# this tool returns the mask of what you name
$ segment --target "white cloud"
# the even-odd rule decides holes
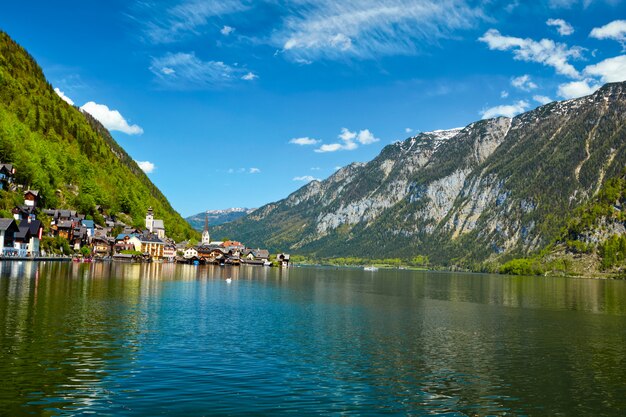
[[[172,7],[162,7],[166,2],[157,3],[137,2],[136,9],[138,15],[134,18],[144,26],[144,32],[148,41],[159,44],[176,42],[190,35],[197,35],[202,27],[207,25],[211,19],[218,18],[247,10],[251,7],[245,0],[222,0],[218,1],[194,0],[186,0]]]
[[[549,26],[553,26],[557,28],[558,33],[562,36],[568,36],[574,33],[574,29],[569,23],[562,19],[551,19],[553,18],[546,20],[546,24]]]
[[[319,167],[312,167],[311,170],[314,171],[319,171],[322,169]]]
[[[540,95],[534,95],[533,98],[535,101],[543,105],[547,104],[553,101],[552,99],[546,96]]]
[[[314,151],[320,153],[335,152],[341,150],[353,150],[358,148],[359,144],[366,145],[380,141],[367,128],[358,132],[353,132],[346,128],[342,128],[338,138],[341,139],[341,143],[324,144]]]
[[[288,3],[290,9],[279,28],[272,33],[270,42],[281,50],[292,60],[334,59],[348,57],[367,59],[375,59],[381,56],[404,54],[414,54],[423,43],[434,43],[438,39],[450,37],[455,30],[470,28],[484,17],[480,9],[468,6],[465,0],[419,0],[415,1],[399,0],[389,0],[382,2],[375,0],[347,1],[325,0],[302,0]]]
[[[344,128],[341,129],[341,131],[340,135],[338,135],[339,138],[345,142],[349,142],[354,140],[357,136],[357,132],[352,132],[348,129],[344,127]]]
[[[54,88],[55,93],[62,99],[70,105],[74,106],[74,101],[72,100],[68,97],[58,88]]]
[[[578,98],[584,96],[589,95],[595,92],[601,86],[592,80],[587,79],[580,81],[576,81],[559,85],[558,91],[558,95],[563,98],[567,99]]]
[[[568,47],[566,44],[558,43],[548,39],[544,39],[537,41],[527,38],[520,38],[501,35],[499,31],[495,29],[490,29],[478,40],[486,43],[490,50],[513,51],[514,59],[529,62],[534,62],[553,67],[557,73],[573,78],[579,78],[579,72],[567,61],[570,59],[577,59],[581,58],[583,49],[579,47]]]
[[[411,128],[405,128],[405,133],[409,134],[409,133],[413,132],[413,129]]]
[[[488,119],[500,116],[503,116],[511,118],[525,111],[529,106],[529,102],[521,100],[511,105],[502,105],[493,107],[486,109],[481,112],[482,119]]]
[[[526,74],[521,76],[513,78],[511,81],[511,85],[514,87],[519,89],[523,91],[529,91],[538,88],[537,84],[531,81],[531,80],[529,75]]]
[[[325,144],[323,145],[319,148],[314,151],[320,153],[333,152],[338,151],[344,149],[343,145],[339,143],[335,143],[331,144]]]
[[[108,106],[91,101],[84,104],[80,109],[83,111],[88,113],[104,125],[108,130],[115,131],[119,131],[131,135],[136,135],[143,134],[143,129],[137,125],[130,125],[118,110],[111,110]]]
[[[249,173],[252,174],[256,174],[261,172],[261,170],[259,168],[253,167],[249,169]]]
[[[220,31],[221,34],[225,36],[228,36],[235,31],[235,28],[232,27],[227,25],[224,25],[222,29]]]
[[[204,61],[198,58],[193,51],[190,53],[168,53],[164,56],[152,58],[150,69],[155,76],[158,83],[164,88],[185,90],[194,89],[208,89],[222,87],[236,82],[238,79],[251,80],[258,77],[244,68],[229,65],[219,61]]]
[[[606,59],[596,64],[587,66],[583,71],[587,75],[599,77],[604,82],[618,82],[626,80],[626,55],[623,55]]]
[[[590,37],[598,39],[610,39],[615,40],[622,43],[622,44],[626,43],[626,20],[615,20],[601,27],[594,28],[590,33]]]
[[[368,129],[364,129],[359,132],[357,136],[357,141],[362,144],[365,145],[371,144],[379,141],[379,139],[374,136]]]
[[[299,138],[294,138],[289,141],[289,143],[303,146],[310,145],[314,145],[320,142],[319,140],[307,137],[303,137]]]
[[[507,98],[509,96],[509,92],[505,90],[503,90],[502,92],[501,90],[500,97],[503,98]]]
[[[293,178],[293,181],[299,181],[308,182],[306,183],[313,181],[320,181],[319,179],[314,177],[310,175],[306,175],[302,176],[297,176]]]
[[[135,161],[140,168],[141,169],[146,173],[152,173],[156,167],[155,167],[154,163],[147,161]]]
[[[248,72],[248,73],[242,76],[241,78],[242,80],[251,81],[256,79],[259,78],[258,75],[255,74],[251,72]]]

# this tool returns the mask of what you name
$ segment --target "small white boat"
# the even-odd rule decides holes
[[[227,278],[226,281],[227,284],[229,284],[233,281],[232,280],[231,278]]]
[[[367,266],[363,268],[365,272],[366,271],[378,271],[378,268],[374,266]]]

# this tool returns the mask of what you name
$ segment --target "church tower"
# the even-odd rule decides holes
[[[202,245],[209,245],[210,243],[210,237],[208,227],[208,213],[205,212],[205,224],[204,229],[202,235]]]
[[[148,229],[152,234],[153,228],[154,219],[153,215],[153,211],[152,207],[149,207],[146,215],[145,226],[146,224],[146,229]]]

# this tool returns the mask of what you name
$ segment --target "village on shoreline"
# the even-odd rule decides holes
[[[291,255],[282,253],[272,256],[267,249],[248,248],[240,242],[231,240],[211,241],[208,226],[208,217],[205,218],[205,225],[200,243],[192,240],[177,242],[167,236],[164,220],[154,218],[152,207],[147,210],[144,229],[130,226],[115,217],[100,211],[105,225],[97,224],[92,218],[74,210],[51,208],[40,208],[41,200],[38,190],[29,189],[14,181],[16,169],[12,164],[0,163],[0,190],[23,191],[24,202],[11,210],[12,218],[0,217],[0,260],[38,260],[42,259],[73,260],[77,262],[87,262],[111,260],[125,262],[174,262],[192,264],[238,265],[245,264],[251,265],[289,267]]]

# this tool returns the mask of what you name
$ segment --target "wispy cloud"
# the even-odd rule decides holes
[[[241,167],[243,168],[231,168],[226,171],[226,173],[231,174],[257,174],[261,173],[261,169],[260,169],[256,167],[245,168]]]
[[[299,138],[294,138],[289,141],[289,143],[298,145],[303,146],[314,145],[320,142],[319,140],[307,137],[303,137]]]
[[[523,91],[529,91],[538,88],[537,84],[532,81],[531,82],[531,77],[526,74],[521,76],[513,78],[511,81],[511,85],[514,87]]]
[[[242,80],[251,81],[256,79],[259,78],[257,74],[255,74],[252,72],[248,72],[241,77]]]
[[[153,57],[151,63],[150,69],[159,85],[168,89],[186,90],[193,89],[209,89],[216,88],[232,84],[240,79],[247,80],[252,80],[258,77],[256,75],[244,68],[232,66],[220,61],[204,61],[198,58],[193,51],[190,53],[169,53],[159,57]]]
[[[568,36],[574,33],[574,29],[569,23],[562,19],[557,19],[551,18],[546,21],[547,26],[552,26],[557,28],[557,32],[562,36]]]
[[[342,141],[335,143],[321,145],[315,152],[322,153],[334,152],[342,150],[355,150],[361,145],[367,145],[380,141],[367,128],[358,132],[353,132],[346,128],[342,128],[338,138]]]
[[[293,181],[297,181],[308,182],[306,183],[313,181],[320,181],[320,179],[318,178],[316,178],[310,175],[305,175],[303,176],[297,176],[292,179]]]
[[[172,6],[167,2],[151,3],[142,1],[136,3],[136,14],[135,18],[143,27],[144,36],[147,41],[157,44],[165,44],[179,41],[190,35],[198,35],[203,28],[207,26],[212,19],[219,18],[247,10],[251,7],[249,2],[241,0],[186,0]]]
[[[543,39],[536,41],[529,38],[521,38],[502,35],[497,29],[490,29],[478,40],[487,44],[490,50],[513,51],[514,59],[523,61],[539,63],[554,68],[557,73],[573,78],[579,78],[580,74],[573,65],[569,63],[569,59],[580,59],[582,56],[583,48],[575,46],[570,47],[562,43],[557,43],[549,39]]]
[[[72,100],[64,94],[65,93],[58,88],[54,88],[55,93],[62,99],[70,105],[74,106],[74,101]]]
[[[231,27],[232,26],[225,25],[220,31],[221,34],[225,36],[228,36],[235,31],[235,28]]]
[[[501,105],[485,109],[481,113],[481,117],[484,119],[488,119],[500,116],[503,116],[511,118],[525,111],[529,106],[529,102],[521,100],[513,104],[507,105]]]
[[[553,101],[552,99],[546,96],[540,95],[534,95],[533,98],[535,101],[543,105],[547,104]]]
[[[140,168],[141,169],[146,173],[152,173],[155,169],[156,168],[155,164],[149,161],[135,161]]]
[[[80,107],[81,110],[87,112],[104,125],[108,130],[119,131],[131,135],[138,135],[143,134],[143,129],[139,126],[135,124],[131,126],[119,111],[111,109],[107,106],[103,104],[98,104],[92,101],[90,101]]]
[[[454,31],[471,27],[483,18],[482,10],[470,7],[464,0],[389,0],[383,3],[376,0],[346,1],[326,0],[301,0],[293,3],[293,8],[276,31],[271,36],[271,42],[293,60],[339,59],[349,57],[369,59],[387,55],[412,54],[418,51],[420,44],[434,42],[439,39],[451,36]]]

